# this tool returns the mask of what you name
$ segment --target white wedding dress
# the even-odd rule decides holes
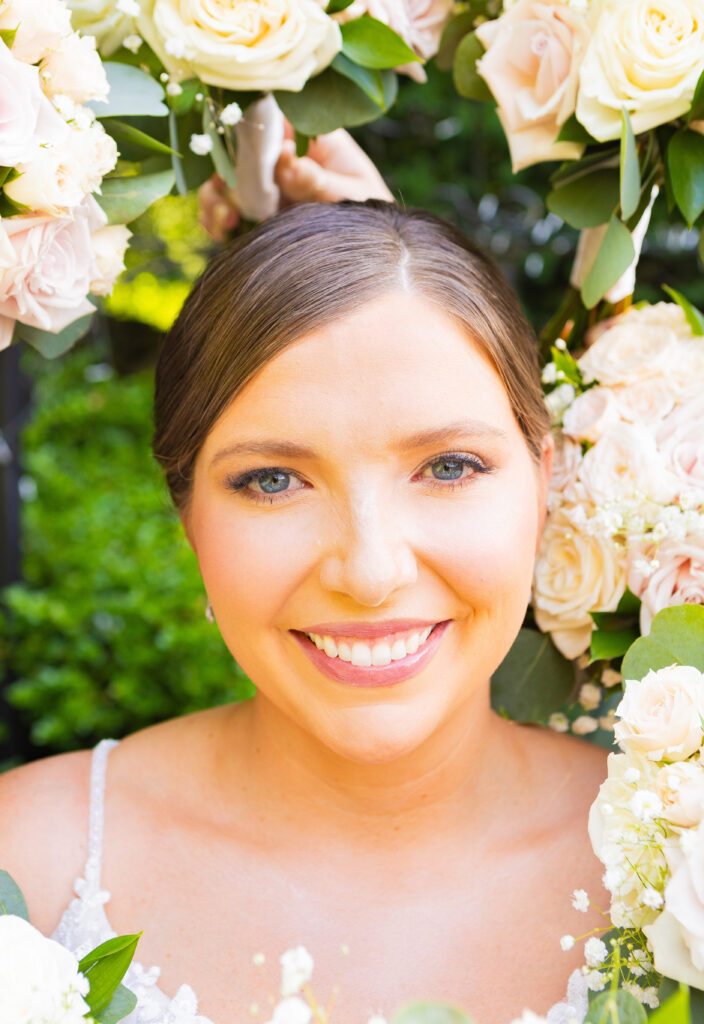
[[[52,937],[80,958],[94,948],[117,934],[111,926],[104,907],[110,901],[110,894],[101,888],[101,872],[106,764],[109,752],[118,742],[113,740],[102,740],[93,751],[90,789],[89,845],[84,877],[77,879],[74,886],[76,896],[65,911]],[[157,986],[161,968],[155,966],[145,967],[134,960],[124,977],[124,984],[137,996],[137,1007],[125,1020],[123,1024],[215,1024],[208,1018],[199,1014],[197,996],[189,985],[183,984],[171,999]],[[585,979],[578,970],[570,976],[566,1001],[555,1005],[547,1015],[548,1024],[571,1024],[574,1020],[581,1024],[587,1012],[587,989]],[[226,1024],[242,1024],[234,1021]]]

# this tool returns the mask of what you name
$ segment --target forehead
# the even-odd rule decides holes
[[[299,436],[312,430],[318,435],[376,442],[380,435],[401,434],[463,418],[481,419],[501,429],[517,428],[503,382],[487,357],[459,324],[432,302],[421,297],[400,292],[384,295],[297,340],[268,362],[238,394],[213,429],[208,440],[211,445],[235,433]]]

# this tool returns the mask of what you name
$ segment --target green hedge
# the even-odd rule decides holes
[[[91,745],[103,736],[118,736],[165,718],[250,696],[254,689],[230,657],[216,628],[203,617],[206,600],[196,564],[150,452],[152,374],[147,371],[119,379],[102,360],[106,354],[94,342],[53,363],[27,356],[26,366],[35,381],[35,412],[23,436],[23,581],[5,590],[0,611],[0,674],[8,699],[26,719],[33,744],[43,753]]]

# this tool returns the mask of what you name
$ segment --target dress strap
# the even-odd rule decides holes
[[[103,840],[105,788],[107,759],[110,752],[119,742],[112,739],[104,739],[97,744],[92,753],[90,784],[89,832],[88,839],[88,855],[85,870],[86,895],[97,893],[100,888]]]

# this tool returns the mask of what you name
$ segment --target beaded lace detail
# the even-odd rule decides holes
[[[100,742],[93,751],[91,770],[88,855],[83,877],[75,879],[74,888],[76,896],[65,911],[56,929],[51,937],[73,952],[79,959],[88,952],[117,934],[109,923],[105,908],[111,893],[101,888],[105,782],[108,755],[119,741],[107,739]],[[145,967],[134,960],[126,972],[124,983],[137,996],[137,1006],[129,1016],[123,1019],[123,1024],[215,1024],[210,1019],[198,1014],[198,1002],[194,990],[187,984],[181,985],[174,997],[170,999],[157,985],[161,969],[157,966]],[[548,1010],[547,1024],[583,1024],[588,1005],[588,991],[586,980],[578,969],[570,976],[566,1000]]]

